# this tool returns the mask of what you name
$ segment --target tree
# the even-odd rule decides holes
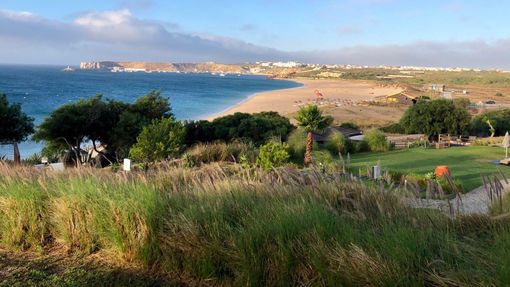
[[[262,145],[272,137],[278,137],[285,141],[289,133],[295,128],[290,122],[288,118],[281,116],[276,112],[262,112],[253,114],[243,113],[238,113],[217,118],[211,122],[205,121],[194,121],[185,123],[186,129],[186,144],[189,145],[199,142],[209,142],[217,140],[221,140],[227,142],[239,138],[247,139],[258,145]]]
[[[312,132],[317,131],[322,131],[326,129],[333,122],[333,118],[330,116],[323,116],[321,110],[315,105],[309,105],[300,109],[296,118],[299,127],[303,128],[307,133],[307,143],[304,162],[305,165],[309,165],[311,161],[311,155],[313,143],[313,137]]]
[[[98,149],[98,145],[102,144],[110,152],[114,152],[118,156],[124,156],[128,154],[129,150],[144,127],[150,124],[152,120],[172,117],[171,108],[167,98],[161,97],[160,92],[152,91],[132,104],[111,100],[104,101],[101,94],[86,100],[82,99],[76,102],[66,104],[51,112],[49,116],[45,118],[32,138],[37,141],[44,141],[46,145],[46,150],[56,153],[60,153],[68,150],[74,153],[77,165],[81,163],[81,147],[84,141],[90,141],[95,151],[104,155],[107,155]]]
[[[124,156],[128,155],[130,148],[137,142],[137,137],[141,132],[144,126],[150,125],[153,120],[157,119],[173,117],[170,104],[169,99],[161,96],[161,90],[157,91],[152,91],[143,97],[139,98],[135,103],[128,105],[126,109],[119,108],[121,111],[115,124],[105,137],[104,143],[109,146],[109,150],[113,151],[119,155]],[[111,102],[110,105],[117,104],[118,106],[118,103]]]
[[[84,140],[88,139],[92,140],[95,147],[95,142],[99,137],[100,129],[105,129],[107,124],[102,121],[106,109],[101,94],[86,100],[80,99],[78,102],[65,104],[50,113],[39,126],[33,137],[34,141],[45,141],[47,149],[57,153],[67,150],[73,151],[77,165],[81,164],[81,147]]]
[[[509,131],[510,121],[510,109],[504,109],[502,110],[492,111],[474,117],[470,124],[470,134],[478,136],[504,136],[507,131]]]
[[[26,140],[29,135],[34,132],[33,118],[28,116],[21,111],[21,104],[16,103],[9,105],[6,94],[2,94],[0,97],[0,144],[13,144],[14,148],[14,159],[15,163],[20,163],[20,157],[17,144],[22,141]]]
[[[461,135],[467,133],[467,128],[469,125],[471,117],[464,104],[459,102],[455,103],[452,101],[444,99],[437,99],[439,100],[427,101],[419,100],[416,104],[408,108],[402,117],[399,123],[406,133],[422,133],[427,135],[430,137],[436,137],[440,134],[445,133]]]
[[[158,120],[153,120],[151,125],[144,127],[137,139],[136,144],[131,148],[130,153],[133,160],[140,163],[144,163],[147,169],[148,164],[174,156],[179,154],[182,148],[185,134],[185,129],[180,121],[175,121],[174,117],[164,118]]]

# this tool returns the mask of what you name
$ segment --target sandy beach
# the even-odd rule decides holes
[[[220,116],[232,114],[238,112],[252,113],[266,111],[276,111],[283,115],[289,114],[297,111],[302,106],[314,103],[320,106],[333,105],[340,108],[352,106],[362,101],[373,99],[378,96],[392,94],[400,91],[399,89],[388,87],[381,87],[368,83],[340,80],[330,80],[294,79],[292,80],[303,84],[303,86],[295,88],[265,92],[258,94],[222,113],[207,118],[208,121]],[[324,96],[319,100],[314,91],[317,90]]]

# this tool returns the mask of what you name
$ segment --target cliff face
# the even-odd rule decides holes
[[[80,69],[100,70],[110,69],[117,66],[118,67],[119,66],[116,62],[110,61],[102,61],[98,62],[94,61],[95,62],[81,62],[80,65]]]
[[[143,69],[149,72],[172,72],[195,73],[220,73],[243,74],[249,73],[249,68],[241,65],[233,64],[202,63],[164,63],[158,62],[154,63],[144,62],[122,62],[103,61],[99,62],[82,62],[80,65],[80,69],[98,70],[110,69],[117,67],[131,69]]]

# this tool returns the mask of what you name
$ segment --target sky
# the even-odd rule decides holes
[[[81,61],[92,61],[96,60],[198,62],[211,61],[229,63],[263,61],[281,61],[296,60],[309,63],[380,65],[411,65],[453,67],[510,68],[510,17],[510,2],[487,0],[430,0],[426,1],[404,0],[264,0],[254,1],[206,0],[168,1],[146,0],[89,1],[37,0],[0,0],[0,63],[32,64],[77,64]]]

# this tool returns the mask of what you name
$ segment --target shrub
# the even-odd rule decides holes
[[[366,140],[363,140],[358,142],[356,148],[357,152],[366,152],[370,151],[370,149]]]
[[[41,164],[42,158],[42,156],[38,153],[34,153],[24,160],[25,163],[32,165]]]
[[[266,144],[260,147],[260,151],[256,163],[260,166],[265,169],[269,169],[275,167],[281,166],[287,162],[290,156],[286,150],[288,147],[288,143],[282,143],[271,141]]]
[[[340,124],[340,127],[346,128],[359,129],[359,126],[354,123],[350,122],[344,122]]]
[[[419,140],[412,142],[409,146],[409,148],[424,148],[430,146],[430,144],[428,140]]]
[[[497,97],[503,97],[503,94],[500,92],[498,92],[494,95]]]
[[[219,140],[229,142],[235,139],[240,138],[248,140],[258,146],[265,143],[270,138],[276,136],[285,141],[288,135],[295,127],[290,122],[288,118],[281,116],[275,112],[263,112],[254,114],[242,113],[238,113],[217,118],[211,122],[205,121],[193,121],[185,123],[186,131],[186,135],[185,144],[190,145],[200,142],[211,142]]]
[[[364,141],[366,141],[370,151],[375,152],[379,152],[388,151],[390,148],[390,146],[385,135],[380,131],[376,129],[368,131],[364,135]]]
[[[337,131],[333,131],[329,136],[326,141],[325,145],[328,150],[329,150],[331,154],[335,155],[339,153],[343,153],[345,146],[346,139],[345,138],[343,134]]]
[[[243,162],[251,164],[255,163],[258,155],[258,149],[249,141],[238,139],[228,144],[220,141],[212,143],[199,143],[194,145],[186,150],[187,155],[187,159],[182,158],[184,162],[192,160],[196,165],[200,165],[202,163],[206,163],[227,161],[232,162],[232,161]]]
[[[326,141],[325,145],[332,155],[337,155],[340,153],[345,154],[350,153],[354,153],[356,150],[356,148],[352,141],[348,138],[344,138],[346,137],[341,133],[337,131],[333,131]]]
[[[182,148],[185,131],[181,123],[175,121],[173,117],[168,118],[163,118],[160,120],[153,120],[151,125],[144,127],[137,139],[137,143],[131,148],[130,153],[133,160],[140,163],[149,163],[165,159],[179,154]]]
[[[381,131],[387,133],[403,134],[405,133],[405,129],[398,123],[396,123],[380,128]]]
[[[334,160],[333,156],[327,151],[313,151],[312,154],[312,158],[314,163],[318,166],[324,171],[329,167],[335,167],[338,165],[337,164]]]

